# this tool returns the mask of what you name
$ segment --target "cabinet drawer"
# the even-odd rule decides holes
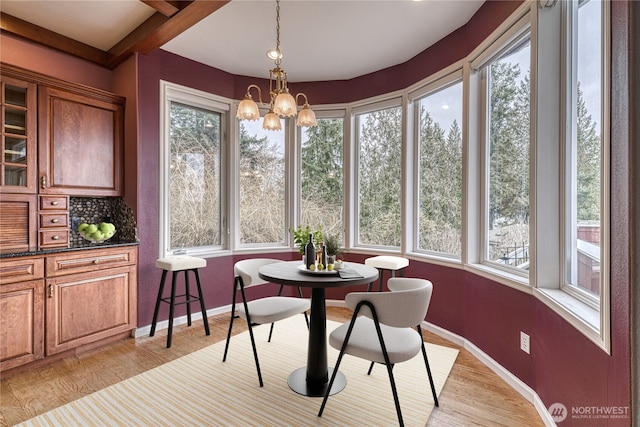
[[[69,205],[68,201],[68,197],[64,196],[40,196],[40,210],[67,210]]]
[[[22,257],[14,259],[0,259],[0,284],[4,284],[30,280],[39,279],[44,277],[44,258],[33,258]]]
[[[57,229],[52,228],[52,229],[39,230],[39,245],[41,249],[54,248],[64,247],[68,247],[69,243],[69,230],[65,228],[61,228]]]
[[[40,213],[40,228],[64,227],[68,227],[68,213]]]
[[[52,277],[74,273],[79,273],[131,265],[137,263],[137,255],[136,248],[112,248],[114,249],[92,250],[62,254],[47,257],[46,262],[46,271],[47,277]]]

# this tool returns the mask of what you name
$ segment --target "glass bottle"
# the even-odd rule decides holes
[[[313,235],[311,232],[309,235],[309,240],[305,248],[305,261],[307,269],[309,269],[311,265],[315,265],[315,257],[316,253],[315,246],[313,242]]]
[[[325,245],[324,242],[323,242],[321,246],[322,251],[321,252],[321,262],[324,267],[325,269],[327,265],[327,250]]]

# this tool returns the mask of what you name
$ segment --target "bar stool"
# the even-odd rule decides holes
[[[379,281],[379,290],[381,293],[383,286],[383,276],[385,271],[390,271],[390,276],[395,278],[395,272],[399,271],[400,276],[404,277],[403,269],[409,265],[409,261],[407,258],[396,256],[377,256],[365,259],[365,265],[377,268],[380,272]],[[367,291],[370,293],[373,283],[369,283]]]
[[[169,318],[167,342],[166,348],[171,348],[172,329],[175,305],[182,304],[187,304],[187,316],[188,326],[191,326],[191,309],[190,304],[199,300],[206,335],[210,335],[209,326],[199,277],[198,268],[206,267],[206,259],[183,255],[180,255],[157,259],[155,265],[163,270],[154,312],[153,319],[150,332],[150,336],[154,336],[160,304],[162,302],[169,303]],[[176,288],[177,276],[180,271],[184,271],[185,285],[185,293],[180,295],[176,295]],[[172,272],[172,276],[171,297],[162,297],[165,283],[168,270]],[[194,273],[196,280],[198,297],[191,295],[189,285],[189,270]]]

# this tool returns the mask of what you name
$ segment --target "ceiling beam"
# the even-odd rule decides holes
[[[101,50],[9,15],[0,12],[0,31],[10,34],[89,61],[111,69],[115,68],[136,52],[144,54],[149,54],[223,6],[231,0],[193,0],[185,1],[141,0],[155,9],[162,10],[155,13],[107,52]],[[179,9],[170,16],[166,16],[172,7]]]
[[[108,56],[106,52],[91,46],[54,32],[7,14],[0,12],[0,31],[8,33],[13,35],[72,55],[105,66]]]
[[[165,16],[170,17],[180,10],[180,5],[178,1],[154,0],[139,0],[142,2],[153,8]]]
[[[135,52],[148,54],[154,51],[198,22],[228,3],[230,0],[195,0],[188,2],[181,2],[182,6],[179,12],[168,18],[157,12],[107,52],[109,55],[108,68],[114,68]]]

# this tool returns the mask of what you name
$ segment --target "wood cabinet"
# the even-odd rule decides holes
[[[124,108],[120,98],[106,93],[97,91],[84,94],[45,86],[39,86],[39,190],[41,194],[62,194],[84,196],[122,196],[122,182],[123,120]]]
[[[137,322],[137,246],[124,246],[108,248],[64,252],[37,257],[2,258],[0,264],[0,370],[12,369],[41,359],[71,351],[87,346],[99,345],[101,341],[134,330]]]
[[[0,193],[36,194],[36,185],[37,127],[37,87],[35,83],[12,78],[0,72],[1,138],[0,142],[2,154],[0,161]]]
[[[120,333],[130,331],[136,327],[137,281],[137,247],[82,251],[78,253],[67,253],[46,258],[46,352],[47,356],[100,340]]]
[[[24,257],[16,259],[4,260],[0,263],[0,370],[6,370],[44,358],[44,259],[36,257]]]
[[[0,253],[5,253],[35,250],[37,246],[36,198],[37,156],[37,87],[35,83],[9,76],[5,72],[0,72],[0,116],[1,126],[0,149],[1,153],[0,162]]]

